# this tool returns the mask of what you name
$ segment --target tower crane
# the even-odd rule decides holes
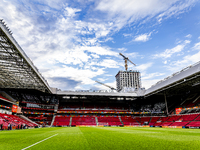
[[[112,90],[116,90],[116,89],[110,86],[105,84],[98,81],[94,81],[105,86],[111,89]]]
[[[130,60],[129,59],[129,58],[124,56],[122,53],[119,53],[119,55],[120,55],[124,58],[125,62],[125,69],[127,72],[128,66],[127,61],[128,61],[134,65],[135,67],[136,65]]]

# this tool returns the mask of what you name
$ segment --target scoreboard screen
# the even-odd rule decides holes
[[[12,108],[12,112],[17,113],[17,110],[18,106],[17,105],[13,105]]]

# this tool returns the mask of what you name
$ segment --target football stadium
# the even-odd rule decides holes
[[[183,149],[192,150],[199,149],[200,145],[200,73],[200,62],[197,62],[178,71],[158,82],[147,89],[140,88],[140,76],[139,72],[128,71],[120,72],[116,75],[119,85],[117,90],[107,85],[112,91],[89,90],[69,91],[62,91],[56,88],[50,87],[46,80],[41,74],[33,63],[14,38],[2,19],[0,21],[0,150],[24,150],[28,149],[37,150],[49,149],[56,150],[64,149],[75,150],[81,149],[86,150],[94,149],[105,150],[156,149]],[[134,90],[128,90],[123,87],[120,90],[120,83],[124,78],[128,78],[127,73],[129,77],[134,74],[133,80],[130,85],[134,85]],[[131,62],[127,57],[120,53],[120,55],[124,58],[126,67],[127,61]]]

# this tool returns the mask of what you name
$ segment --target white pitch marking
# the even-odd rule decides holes
[[[25,148],[21,149],[22,150],[28,149],[29,148],[42,142],[55,136],[59,134],[55,134],[55,135],[49,137],[40,141],[29,146]]]

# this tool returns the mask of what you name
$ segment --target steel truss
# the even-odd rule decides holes
[[[26,55],[18,44],[12,36],[11,31],[7,28],[2,20],[0,20],[0,88],[11,88],[30,89],[34,89],[39,90],[45,92],[51,93],[51,89],[50,88],[45,80],[38,71],[37,69]]]

